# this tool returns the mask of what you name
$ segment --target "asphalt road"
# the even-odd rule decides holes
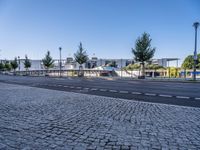
[[[131,100],[135,100],[149,102],[169,104],[196,107],[200,107],[200,83],[173,82],[150,81],[144,80],[118,80],[95,78],[88,78],[90,79],[82,78],[61,78],[39,77],[12,76],[4,75],[0,75],[0,82],[12,84],[16,84],[29,86],[43,88],[57,90],[73,92],[86,94],[106,96],[109,97],[122,98]]]

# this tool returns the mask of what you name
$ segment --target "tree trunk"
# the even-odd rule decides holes
[[[145,62],[141,63],[141,78],[145,78],[145,68],[144,63]]]
[[[184,79],[186,79],[186,69],[184,69]]]
[[[16,69],[14,69],[14,75],[16,75]]]
[[[138,79],[144,79],[145,78],[145,67],[144,67],[144,63],[142,63],[140,64],[141,75],[139,74]],[[139,73],[140,73],[140,72]]]
[[[84,75],[83,68],[81,64],[79,67],[78,77],[83,77]]]
[[[26,77],[28,74],[28,68],[26,68]]]
[[[47,67],[46,69],[45,76],[49,76],[49,68]]]

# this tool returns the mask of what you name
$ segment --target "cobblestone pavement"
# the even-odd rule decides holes
[[[64,150],[73,149],[77,150],[82,149],[147,149],[200,149],[200,109],[196,108],[176,106],[161,104],[146,103],[121,99],[103,97],[66,92],[43,89],[21,86],[4,84],[0,83],[0,149],[22,149],[26,150],[33,149],[55,149]]]

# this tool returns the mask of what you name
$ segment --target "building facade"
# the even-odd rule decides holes
[[[92,69],[104,66],[111,66],[117,69],[120,69],[129,65],[133,63],[133,60],[131,59],[98,59],[97,57],[93,57],[86,62],[87,63],[82,64],[83,69]],[[62,69],[79,69],[79,65],[80,66],[72,57],[69,57],[65,59],[61,59]],[[180,59],[176,58],[163,58],[161,59],[152,59],[152,64],[156,64],[164,67],[168,67],[169,65],[169,61],[177,61]],[[43,66],[42,60],[30,60],[31,64],[31,68],[30,66],[29,70],[41,70],[45,69],[44,64]],[[17,70],[23,71],[27,70],[24,68],[24,59],[19,59],[18,62],[18,68]],[[60,68],[59,64],[60,60],[56,59],[55,61],[54,59],[54,67],[50,69],[58,69]],[[2,62],[9,61],[11,60],[0,60]]]

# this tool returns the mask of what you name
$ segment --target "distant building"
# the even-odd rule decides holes
[[[96,57],[92,57],[92,58],[82,65],[84,69],[91,69],[102,66],[112,66],[116,68],[120,69],[129,65],[133,63],[133,60],[131,59],[99,59]],[[67,57],[66,59],[62,59],[62,69],[79,69],[79,65],[80,66],[72,57]],[[179,59],[177,58],[164,58],[160,59],[152,59],[151,63],[154,64],[156,64],[164,67],[168,67],[170,61],[177,61],[177,63]],[[31,68],[30,66],[29,70],[41,70],[45,69],[43,65],[42,60],[30,60],[31,64]],[[24,59],[21,59],[17,61],[21,63],[20,64],[18,68],[18,70],[24,71],[25,70],[24,65]],[[51,69],[59,69],[59,60],[57,59],[55,60],[54,61],[54,67]],[[5,62],[5,60],[0,60],[1,62]],[[9,61],[11,60],[6,60]]]
[[[178,60],[180,59],[176,58],[163,58],[161,59],[152,59],[152,64],[156,64],[160,66],[167,67],[169,67],[169,62],[174,61],[176,61],[176,65],[177,63],[176,67],[178,67]]]

